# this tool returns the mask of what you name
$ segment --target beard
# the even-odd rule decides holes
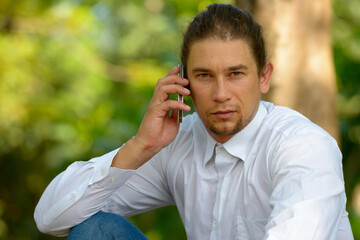
[[[232,136],[244,129],[253,119],[257,111],[257,107],[254,107],[249,117],[245,118],[244,115],[239,106],[235,105],[226,106],[226,108],[231,109],[235,111],[234,116],[228,119],[219,119],[214,117],[212,113],[217,111],[221,107],[216,106],[206,111],[205,116],[202,120],[207,130],[211,133],[218,136]],[[225,108],[224,106],[221,108]]]
[[[214,134],[220,136],[228,136],[236,134],[244,128],[243,115],[239,106],[230,106],[230,108],[236,111],[236,112],[235,116],[229,119],[217,119],[211,114],[216,111],[220,107],[214,107],[208,110],[205,114],[205,118],[203,119],[202,119],[205,126],[208,130],[209,131]]]
[[[209,122],[206,127],[210,130],[209,131],[216,135],[223,136],[230,136],[235,134],[239,132],[244,128],[242,123],[242,119],[238,119],[238,121],[232,126],[224,121],[221,122],[223,123],[217,123]]]

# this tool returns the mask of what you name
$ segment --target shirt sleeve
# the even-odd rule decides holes
[[[342,156],[334,140],[327,136],[319,134],[305,134],[286,141],[279,149],[275,156],[270,173],[273,185],[273,190],[270,200],[270,204],[272,211],[268,222],[265,227],[266,235],[264,239],[269,240],[290,240],[316,239],[319,240],[336,240],[341,219],[346,213],[345,207],[346,199],[344,188],[341,160]]]
[[[113,159],[119,149],[118,149],[99,157],[83,162],[75,162],[53,180],[45,190],[35,210],[34,217],[40,231],[49,234],[56,236],[66,236],[70,228],[82,222],[100,210],[113,212],[124,216],[128,216],[156,206],[163,205],[170,201],[169,193],[164,188],[163,176],[150,163],[144,164],[139,170],[124,170],[110,167]],[[136,199],[142,199],[142,204],[135,205],[140,201]],[[148,189],[144,194],[141,189]],[[129,205],[132,201],[136,204]]]

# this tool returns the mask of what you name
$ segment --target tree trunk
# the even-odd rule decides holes
[[[287,106],[300,112],[327,131],[339,141],[339,136],[338,121],[336,111],[336,84],[334,67],[331,44],[331,21],[332,15],[331,0],[236,0],[236,5],[240,8],[249,10],[254,16],[257,21],[262,25],[268,49],[268,55],[270,60],[274,65],[274,70],[272,78],[271,89],[265,99],[273,102],[278,105]]]

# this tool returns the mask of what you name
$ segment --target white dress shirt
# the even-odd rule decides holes
[[[130,216],[162,206],[176,204],[189,240],[215,239],[223,240],[244,239],[256,239],[279,240],[284,239],[349,240],[353,238],[345,206],[346,200],[342,170],[341,155],[335,140],[319,127],[295,111],[265,102],[261,102],[257,114],[247,127],[223,144],[219,144],[208,134],[196,113],[186,117],[175,140],[140,168],[136,170],[123,170],[109,167],[118,149],[99,157],[86,162],[75,162],[55,178],[46,189],[35,210],[35,219],[40,230],[58,236],[66,236],[71,227],[78,224],[100,210]]]

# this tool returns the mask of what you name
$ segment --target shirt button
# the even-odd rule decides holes
[[[104,169],[101,169],[100,174],[102,176],[104,176],[105,172]]]
[[[213,223],[213,228],[216,228],[217,226],[217,222],[215,220]]]
[[[74,200],[76,200],[76,193],[72,193],[71,195],[71,199]]]
[[[115,177],[111,177],[110,180],[110,182],[114,182],[115,181]]]

